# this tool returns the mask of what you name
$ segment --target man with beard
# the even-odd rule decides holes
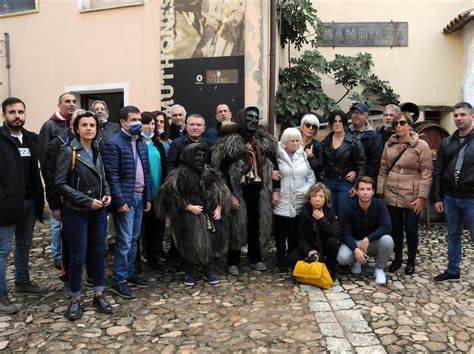
[[[100,100],[95,100],[92,104],[90,109],[96,114],[99,121],[100,126],[98,130],[99,138],[99,143],[104,144],[112,138],[112,137],[120,128],[119,124],[109,121],[109,111],[107,106],[105,102]]]
[[[194,270],[197,265],[203,268],[205,280],[214,285],[218,283],[218,279],[212,268],[213,259],[226,252],[228,244],[228,225],[226,217],[230,208],[230,194],[228,189],[221,177],[219,171],[205,164],[209,145],[200,143],[191,143],[185,147],[181,156],[182,164],[171,172],[158,194],[156,204],[159,217],[164,219],[167,214],[170,218],[174,243],[183,260],[183,268],[185,272],[184,283],[188,286],[195,286]]]
[[[15,237],[14,261],[15,269],[15,294],[25,294],[40,295],[45,293],[47,289],[41,288],[30,281],[29,270],[29,254],[32,241],[32,235],[36,219],[42,221],[44,202],[43,189],[38,164],[38,135],[23,128],[26,119],[25,106],[24,102],[17,98],[11,97],[2,102],[2,115],[5,123],[0,129],[0,164],[3,170],[0,176],[0,234],[0,314],[12,314],[19,310],[9,299],[6,278],[7,261],[13,238]]]
[[[277,169],[276,157],[277,151],[277,142],[271,135],[258,128],[259,112],[257,107],[250,106],[240,111],[232,119],[233,124],[221,124],[220,134],[225,134],[228,126],[234,132],[224,137],[213,147],[212,162],[215,167],[220,169],[224,176],[231,193],[230,235],[228,257],[228,272],[233,275],[239,275],[238,265],[240,258],[240,248],[248,242],[248,256],[251,267],[259,271],[265,271],[266,267],[262,260],[262,248],[271,234],[272,218],[272,199],[276,197],[277,193],[272,193],[275,186],[272,180],[272,171]]]
[[[383,125],[376,129],[376,134],[379,140],[379,144],[381,148],[380,151],[382,153],[386,143],[389,138],[394,132],[392,128],[392,121],[396,114],[401,112],[400,108],[396,105],[392,104],[388,104],[390,105],[385,106],[383,113]]]

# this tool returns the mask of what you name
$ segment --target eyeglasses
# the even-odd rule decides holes
[[[405,126],[408,122],[404,120],[400,120],[396,122],[395,121],[393,125],[395,126],[399,125],[401,126]]]
[[[304,125],[307,129],[311,129],[316,130],[318,129],[318,126],[316,124],[304,123]]]
[[[96,117],[96,114],[94,112],[90,111],[81,111],[76,115],[75,119],[86,117]]]

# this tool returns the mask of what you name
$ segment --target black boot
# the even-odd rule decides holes
[[[413,275],[415,272],[415,260],[408,260],[407,263],[405,270],[405,274],[408,275]]]
[[[389,272],[395,272],[399,269],[400,269],[403,263],[403,260],[400,258],[395,258],[391,264],[390,265],[388,269]]]

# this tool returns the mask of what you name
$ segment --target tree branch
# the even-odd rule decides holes
[[[346,89],[346,93],[335,103],[338,104],[351,92],[351,89]]]

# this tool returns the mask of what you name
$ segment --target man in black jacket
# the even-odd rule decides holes
[[[357,198],[353,200],[344,213],[341,219],[342,243],[339,249],[337,259],[338,263],[342,265],[347,265],[352,264],[352,274],[361,274],[361,265],[365,263],[370,256],[375,256],[376,260],[374,276],[377,284],[386,284],[386,276],[384,272],[385,266],[393,252],[394,244],[392,237],[390,236],[391,230],[391,222],[387,207],[380,199],[373,198],[374,192],[374,181],[369,176],[364,176],[356,181],[355,187]]]
[[[375,131],[368,121],[369,113],[369,107],[363,103],[357,103],[350,108],[350,114],[352,118],[352,123],[349,127],[351,134],[363,144],[366,161],[366,170],[365,175],[370,177],[375,180],[377,179],[378,172],[380,165],[381,149],[384,147],[381,147]]]
[[[20,99],[12,97],[2,101],[2,115],[5,123],[0,129],[0,164],[3,169],[0,175],[0,233],[0,313],[9,314],[17,312],[17,307],[9,300],[6,277],[7,258],[9,254],[13,237],[15,237],[14,263],[15,267],[15,293],[40,295],[45,293],[46,289],[41,288],[31,282],[29,275],[29,253],[32,241],[32,235],[36,219],[42,221],[44,205],[43,187],[38,166],[38,135],[23,128],[26,119],[25,104]]]
[[[460,267],[462,255],[462,237],[463,225],[466,224],[470,233],[471,242],[474,242],[474,140],[474,132],[473,128],[474,112],[473,107],[468,102],[460,102],[454,106],[454,123],[458,129],[449,137],[444,139],[438,152],[434,170],[433,182],[436,202],[435,209],[439,212],[445,212],[448,234],[448,263],[447,270],[434,278],[435,282],[460,281]]]
[[[187,133],[185,127],[186,111],[184,107],[178,104],[174,104],[170,109],[170,113],[172,122],[170,125],[169,139],[174,140],[177,138],[185,136]]]
[[[185,147],[191,143],[202,143],[210,145],[208,140],[202,137],[205,131],[205,121],[201,114],[191,114],[187,117],[185,122],[186,126],[185,127],[186,134],[174,140],[173,141],[170,146],[167,157],[167,174],[168,174],[181,163],[180,158],[183,152]]]
[[[42,169],[44,169],[46,152],[49,144],[53,139],[59,135],[67,134],[72,116],[75,111],[77,101],[75,96],[69,92],[65,92],[59,96],[58,105],[59,110],[52,114],[50,118],[42,125],[39,135],[39,146],[38,155]],[[61,253],[61,239],[60,235],[61,209],[60,209],[50,205],[51,213],[50,231],[51,237],[51,251],[53,258],[55,267],[60,270],[62,256]],[[55,160],[57,156],[54,156],[54,162]]]

